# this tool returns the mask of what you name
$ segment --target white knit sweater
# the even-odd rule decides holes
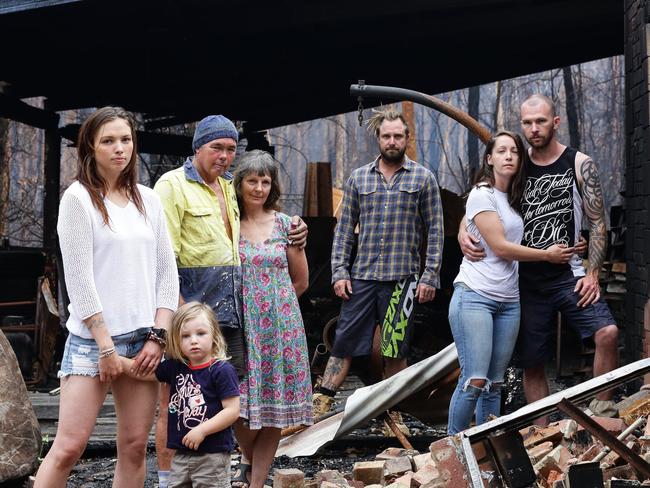
[[[66,285],[70,299],[69,316],[66,326],[71,333],[86,338],[92,337],[83,320],[101,311],[111,337],[127,333],[142,327],[153,327],[156,310],[160,308],[175,310],[178,302],[179,287],[176,263],[168,233],[161,203],[156,192],[138,184],[146,212],[145,218],[131,201],[123,208],[104,198],[104,202],[110,218],[110,227],[104,224],[101,214],[93,205],[87,190],[75,181],[65,192],[61,201],[57,228],[63,259]]]

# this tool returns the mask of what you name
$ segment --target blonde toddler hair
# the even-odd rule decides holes
[[[193,301],[186,303],[178,308],[172,317],[171,327],[166,352],[169,357],[180,361],[187,364],[187,358],[181,353],[181,332],[182,326],[192,319],[201,318],[209,325],[212,331],[212,345],[211,354],[213,359],[222,360],[231,359],[227,355],[227,346],[214,313],[210,307],[200,302]]]

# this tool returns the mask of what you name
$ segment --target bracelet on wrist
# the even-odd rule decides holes
[[[147,340],[152,341],[160,345],[162,349],[165,349],[167,344],[166,337],[166,333],[165,329],[151,329],[147,335]]]
[[[114,346],[103,350],[100,350],[99,355],[99,359],[102,359],[107,357],[115,353],[115,348]]]

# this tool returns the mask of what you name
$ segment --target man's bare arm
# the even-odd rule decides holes
[[[594,274],[597,277],[605,259],[607,243],[606,224],[602,189],[597,168],[592,159],[588,158],[580,165],[580,172],[583,182],[583,203],[585,214],[589,222],[590,234],[588,253],[589,268],[586,272]]]
[[[480,260],[486,257],[486,253],[482,246],[480,246],[480,239],[467,231],[467,221],[464,215],[460,223],[459,230],[457,238],[463,255],[470,261],[475,262]]]

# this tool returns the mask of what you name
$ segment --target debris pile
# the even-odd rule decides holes
[[[312,478],[306,478],[299,469],[276,469],[273,478],[273,488],[420,488],[432,488],[458,486],[467,486],[464,465],[455,454],[456,450],[448,437],[432,444],[430,453],[421,453],[415,450],[391,447],[376,456],[375,461],[362,461],[355,463],[351,473],[342,473],[337,470],[321,470]],[[461,484],[455,484],[458,479]]]
[[[650,486],[650,428],[647,421],[650,414],[650,390],[642,390],[616,404],[620,418],[592,417],[587,420],[578,415],[552,423],[545,427],[532,425],[518,430],[499,432],[471,445],[471,452],[478,466],[483,487],[525,487],[556,488],[597,487],[612,488],[642,486]],[[461,445],[461,435],[446,437],[432,443],[427,454],[412,449],[388,448],[371,461],[357,462],[350,473],[328,470],[319,471],[313,478],[307,478],[299,469],[275,469],[273,488],[455,488],[475,486],[470,475],[471,466]],[[559,408],[567,413],[570,409]]]
[[[589,417],[598,426],[590,428],[573,419],[566,419],[551,423],[546,427],[530,426],[519,431],[524,446],[530,459],[539,486],[546,488],[561,488],[577,486],[603,486],[607,487],[650,486],[650,482],[640,483],[649,478],[650,466],[650,426],[647,420],[650,413],[650,391],[644,389],[618,403],[619,418]],[[609,436],[613,436],[617,442],[611,441]],[[593,480],[586,484],[586,478]]]

